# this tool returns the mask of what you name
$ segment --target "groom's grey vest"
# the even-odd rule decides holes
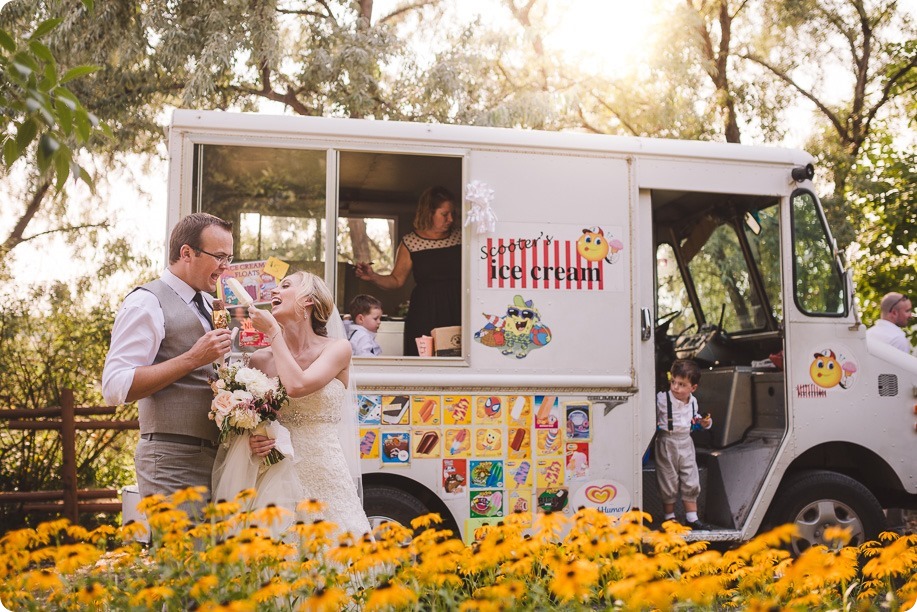
[[[210,406],[213,395],[208,380],[215,374],[212,365],[206,364],[150,396],[139,400],[139,418],[141,435],[149,433],[164,433],[179,434],[217,441],[218,431],[215,423],[208,418]],[[174,290],[161,280],[155,280],[137,289],[150,291],[157,298],[162,308],[165,324],[165,336],[154,361],[154,365],[168,360],[188,351],[205,332],[199,318]]]

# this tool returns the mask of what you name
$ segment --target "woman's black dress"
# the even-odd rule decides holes
[[[415,286],[411,294],[410,303],[405,323],[404,342],[404,355],[418,356],[415,338],[424,335],[430,336],[433,328],[461,325],[461,228],[456,228],[444,239],[424,239],[412,231],[401,240],[410,253]]]

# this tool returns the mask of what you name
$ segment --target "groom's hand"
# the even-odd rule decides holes
[[[230,352],[231,348],[231,333],[229,329],[224,328],[212,330],[203,335],[192,347],[188,352],[188,354],[198,367],[217,361],[221,361],[226,354]]]
[[[274,439],[259,435],[251,435],[249,441],[252,454],[259,457],[265,457],[274,447],[275,443]]]

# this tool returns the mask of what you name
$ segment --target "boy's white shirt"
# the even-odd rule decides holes
[[[672,402],[673,426],[673,431],[683,431],[691,429],[691,420],[696,416],[701,416],[699,410],[696,398],[692,395],[684,402],[676,398],[670,391],[657,393],[656,409],[657,411],[657,428],[668,431],[668,414],[666,398],[666,394],[670,395]],[[712,418],[710,424],[705,429],[712,427]]]
[[[350,320],[346,330],[347,335],[352,347],[353,356],[376,356],[381,355],[381,348],[375,339],[376,334],[370,331],[364,327]]]

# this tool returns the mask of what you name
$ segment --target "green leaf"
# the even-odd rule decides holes
[[[61,20],[60,18],[55,18],[46,20],[39,24],[35,31],[32,34],[29,39],[34,40],[43,36],[52,30],[60,24]]]
[[[88,11],[92,11],[94,8],[94,4],[93,0],[81,0],[83,5]]]
[[[56,178],[56,183],[55,187],[59,191],[63,188],[70,173],[70,164],[71,156],[69,148],[62,146],[53,157],[55,166]]]
[[[73,113],[66,103],[59,99],[54,102],[58,117],[58,122],[61,128],[61,131],[65,134],[71,134],[73,127]]]
[[[4,29],[0,28],[0,46],[4,47],[8,52],[12,52],[15,50],[16,46],[14,39]]]
[[[38,40],[29,40],[29,47],[33,54],[43,61],[52,63],[54,62],[54,58],[49,48]]]
[[[22,152],[14,139],[9,138],[5,141],[3,149],[4,163],[6,167],[10,167],[20,156]]]
[[[72,111],[76,111],[79,107],[79,102],[75,95],[67,89],[63,87],[59,87],[55,89],[54,93],[58,100],[62,102]]]
[[[31,118],[23,122],[19,127],[16,137],[16,146],[18,147],[20,154],[28,147],[37,135],[37,123]]]
[[[46,134],[43,134],[40,140],[37,150],[37,162],[40,173],[44,174],[48,169],[52,160],[51,157],[53,153],[51,144],[52,138]],[[55,140],[54,144],[57,144]]]
[[[74,115],[74,122],[77,136],[80,142],[86,142],[90,136],[91,128],[89,120],[85,111],[79,110]]]
[[[59,83],[64,84],[73,79],[81,77],[92,73],[101,70],[101,66],[81,65],[67,70],[61,78]]]

